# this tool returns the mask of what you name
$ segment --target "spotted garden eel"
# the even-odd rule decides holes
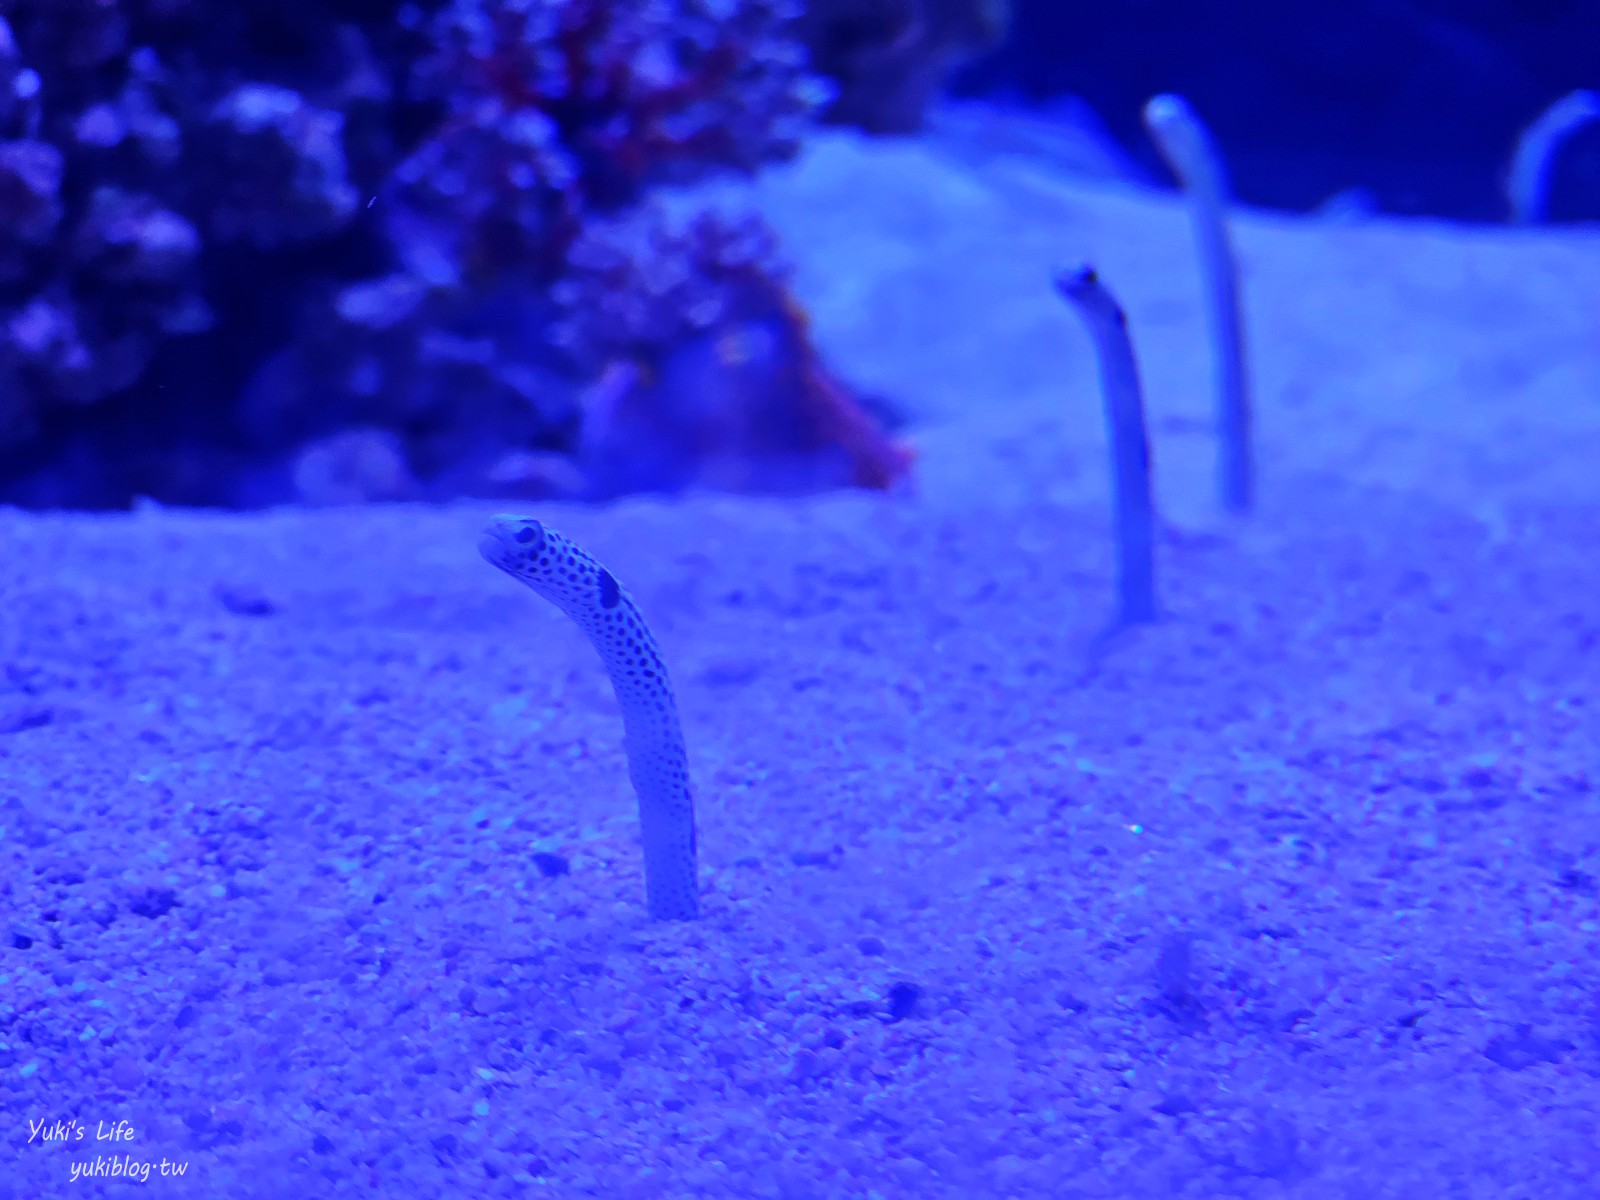
[[[1154,525],[1149,444],[1142,391],[1135,356],[1123,309],[1090,265],[1059,271],[1054,279],[1057,292],[1077,310],[1095,343],[1112,459],[1114,522],[1117,562],[1118,622],[1124,626],[1157,619],[1153,564]]]
[[[1208,130],[1183,98],[1165,93],[1149,100],[1142,111],[1147,130],[1188,195],[1192,226],[1199,249],[1215,363],[1220,447],[1220,488],[1223,507],[1238,514],[1249,510],[1254,504],[1255,480],[1252,440],[1252,413],[1240,301],[1237,262],[1226,223],[1227,183],[1220,155]]]
[[[594,645],[607,671],[623,716],[630,777],[638,798],[648,907],[654,919],[680,920],[698,917],[697,853],[693,803],[686,753],[672,688],[656,643],[632,599],[605,568],[566,538],[532,518],[504,515],[494,517],[480,539],[479,550],[487,561],[527,585],[570,617]]]

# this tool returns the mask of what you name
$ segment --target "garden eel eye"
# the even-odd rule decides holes
[[[530,553],[536,555],[543,549],[545,537],[543,528],[538,521],[528,520],[512,535],[513,540],[520,545],[530,547]]]

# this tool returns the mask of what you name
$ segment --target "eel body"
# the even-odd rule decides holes
[[[1165,93],[1148,100],[1143,113],[1147,130],[1188,195],[1191,220],[1201,258],[1209,324],[1214,346],[1220,443],[1220,488],[1223,508],[1236,513],[1247,512],[1254,505],[1255,475],[1252,440],[1253,420],[1236,257],[1227,227],[1228,184],[1220,156],[1208,130],[1183,98]]]
[[[657,645],[631,597],[605,568],[569,540],[530,517],[502,515],[494,517],[480,539],[479,550],[488,562],[530,587],[576,623],[596,649],[608,673],[623,716],[630,778],[638,798],[648,905],[651,916],[658,919],[694,919],[698,914],[697,856],[693,801],[684,743],[672,688]]]
[[[1545,220],[1553,160],[1562,143],[1586,123],[1600,119],[1600,92],[1580,88],[1567,94],[1555,102],[1527,127],[1519,139],[1506,182],[1512,221],[1521,225]]]
[[[1093,267],[1086,266],[1058,272],[1054,283],[1059,294],[1077,310],[1095,343],[1112,457],[1113,500],[1118,569],[1118,621],[1124,625],[1153,621],[1157,615],[1154,576],[1154,521],[1149,443],[1142,391],[1125,313]]]

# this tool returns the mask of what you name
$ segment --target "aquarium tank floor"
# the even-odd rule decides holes
[[[1001,158],[977,167],[929,148],[835,134],[752,190],[793,251],[819,343],[848,376],[904,405],[922,455],[913,489],[785,501],[700,495],[537,510],[614,571],[648,617],[675,685],[696,788],[702,918],[650,922],[618,710],[593,650],[566,618],[477,556],[484,506],[0,515],[0,1198],[79,1195],[887,1198],[1581,1198],[1600,1176],[1600,712],[1600,233],[1237,217],[1258,409],[1260,506],[1243,522],[1215,514],[1207,347],[1188,231],[1179,200]],[[1089,259],[1119,291],[1146,376],[1158,501],[1161,622],[1107,636],[1112,593],[1105,451],[1091,345],[1049,286],[1053,266]]]

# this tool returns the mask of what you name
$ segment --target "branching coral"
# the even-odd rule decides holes
[[[820,363],[803,316],[789,298],[786,275],[771,230],[753,214],[689,207],[681,212],[664,202],[642,205],[619,219],[592,223],[571,250],[568,273],[554,291],[565,315],[556,328],[560,342],[587,366],[603,368],[602,383],[591,392],[583,416],[582,457],[593,490],[605,495],[628,487],[668,490],[699,484],[744,491],[797,491],[852,485],[886,489],[907,474],[912,458]]]
[[[411,76],[413,94],[437,107],[438,123],[398,168],[380,199],[385,227],[405,277],[425,293],[402,325],[416,342],[463,344],[456,335],[475,323],[468,295],[491,294],[526,318],[469,341],[479,348],[479,391],[506,392],[500,381],[518,378],[522,413],[568,412],[545,351],[558,350],[573,377],[595,380],[575,442],[569,428],[544,425],[544,445],[579,451],[582,476],[560,486],[589,495],[706,483],[783,489],[863,482],[882,487],[903,475],[908,459],[818,364],[768,230],[760,222],[657,200],[662,185],[692,181],[719,169],[745,170],[790,153],[823,92],[803,68],[804,52],[791,36],[797,9],[782,0],[599,3],[590,0],[453,0],[427,19],[414,11],[408,20],[430,47]],[[513,435],[515,402],[477,429],[504,451],[467,490],[500,492],[509,462],[528,450],[532,429]],[[385,394],[414,394],[419,373],[390,351]],[[547,286],[554,306],[542,329],[529,298]],[[552,486],[547,472],[527,480],[532,493]]]
[[[225,240],[244,240],[260,248],[322,237],[340,230],[356,209],[357,193],[348,179],[342,144],[342,114],[314,105],[295,90],[273,84],[251,83],[232,88],[211,107],[204,129],[212,152],[209,165],[215,176],[215,192],[209,214],[212,231]]]
[[[252,440],[276,460],[248,502],[274,498],[315,499],[301,481],[319,475],[300,460],[323,455],[327,438],[333,446],[374,445],[372,430],[390,430],[381,458],[397,447],[416,479],[415,494],[438,499],[461,494],[545,494],[534,486],[520,493],[495,474],[509,453],[534,447],[560,448],[575,426],[578,387],[546,344],[549,316],[542,289],[505,285],[489,290],[433,287],[403,271],[345,286],[309,312],[298,337],[263,368],[241,398],[238,419]],[[373,500],[394,493],[388,485],[365,493]],[[365,431],[354,441],[339,438],[341,431]]]
[[[584,197],[606,208],[635,198],[648,182],[682,182],[717,164],[748,169],[796,150],[807,120],[824,95],[807,71],[804,49],[790,34],[801,5],[787,0],[452,0],[428,24],[434,51],[419,62],[416,77],[418,93],[438,99],[454,113],[475,111],[485,99],[495,101],[508,118],[534,110],[555,123],[561,143],[578,163]]]
[[[286,87],[237,79],[240,47],[211,37],[182,0],[18,0],[0,23],[0,285],[0,383],[10,399],[0,418],[0,452],[24,449],[54,414],[77,413],[135,385],[168,340],[213,328],[216,313],[204,267],[225,268],[225,255],[206,263],[208,243],[238,241],[270,249],[325,237],[345,227],[358,205],[345,168],[341,117]],[[153,44],[179,44],[165,59]],[[223,70],[208,54],[232,64]]]
[[[438,126],[397,170],[387,216],[393,241],[411,268],[431,281],[481,277],[487,268],[552,272],[588,210],[613,210],[636,200],[648,185],[693,179],[716,167],[750,169],[796,150],[804,126],[823,94],[805,69],[803,49],[787,34],[797,9],[787,0],[626,0],[453,0],[428,19],[413,11],[411,18],[431,47],[413,71],[413,93],[443,110]]]
[[[357,444],[341,430],[388,431],[384,461],[400,453],[423,495],[475,490],[509,452],[573,449],[584,370],[614,381],[623,362],[650,376],[630,401],[672,424],[694,378],[712,383],[731,433],[718,443],[730,456],[798,429],[797,453],[828,447],[841,480],[892,481],[905,461],[818,362],[765,242],[740,265],[728,259],[749,231],[708,220],[705,235],[627,250],[632,265],[603,267],[589,256],[658,189],[788,156],[828,91],[808,69],[797,0],[452,0],[368,5],[354,24],[340,0],[306,0],[289,16],[266,0],[203,9],[193,0],[14,0],[0,26],[0,452],[33,444],[42,425],[90,441],[88,459],[107,467],[127,455],[116,430],[155,430],[157,410],[205,412],[211,446],[145,447],[143,475],[108,479],[97,495],[146,491],[172,498],[159,479],[162,454],[211,489],[182,499],[252,504],[299,495],[295,481],[322,476],[295,459]],[[171,339],[210,329],[180,392],[149,371]],[[662,326],[577,330],[564,297],[576,290],[609,318],[637,310]],[[14,482],[24,455],[0,456],[0,498],[60,497],[59,487]],[[648,291],[665,267],[703,274],[684,295]],[[766,398],[771,384],[789,424],[739,407]],[[231,479],[242,455],[255,458],[245,482]]]
[[[564,277],[552,291],[562,315],[552,338],[587,366],[599,366],[619,357],[655,364],[661,354],[690,337],[749,318],[772,315],[787,306],[787,279],[773,231],[755,215],[673,203],[664,198],[638,207],[619,217],[591,222],[569,251]]]
[[[536,110],[509,111],[487,98],[471,109],[453,114],[439,133],[423,142],[395,171],[385,198],[384,215],[390,240],[402,265],[418,278],[438,287],[454,287],[466,282],[484,282],[508,270],[531,271],[547,279],[559,263],[559,250],[579,225],[575,167],[548,118]]]

